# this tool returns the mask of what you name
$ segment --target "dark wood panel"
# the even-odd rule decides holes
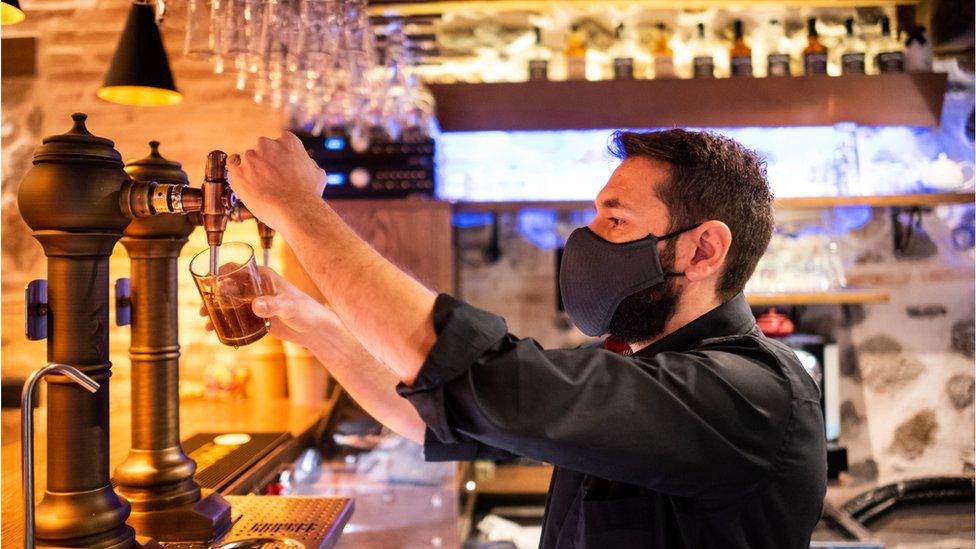
[[[428,287],[439,292],[452,293],[454,289],[454,268],[451,219],[452,207],[451,203],[428,199],[346,200],[333,199],[328,202],[352,228],[381,254]],[[321,300],[321,295],[299,263],[293,252],[284,245],[283,250],[283,275],[305,292]]]
[[[829,125],[847,121],[867,125],[938,126],[947,80],[945,73],[906,74],[788,77],[784,78],[672,79],[621,81],[582,81],[475,84],[438,84],[430,86],[437,102],[438,119],[443,131],[645,128],[680,126],[707,127]]]
[[[0,45],[0,75],[5,78],[10,77],[32,77],[37,75],[37,41],[35,37],[14,37],[10,38],[2,38]]]
[[[450,203],[433,200],[406,200],[333,200],[329,203],[351,227],[380,253],[428,287],[439,292],[452,293],[454,288],[454,269],[451,220],[452,208]]]

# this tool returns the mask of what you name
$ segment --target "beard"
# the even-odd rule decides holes
[[[612,318],[608,332],[613,337],[628,343],[639,343],[648,341],[662,334],[667,324],[676,312],[680,295],[673,277],[666,277],[663,282],[630,295],[621,302]],[[668,242],[660,257],[662,269],[665,273],[672,272],[675,258],[674,240]]]

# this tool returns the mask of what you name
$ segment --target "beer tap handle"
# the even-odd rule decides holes
[[[115,304],[116,326],[127,326],[131,324],[132,307],[131,292],[131,280],[128,278],[118,278],[115,283]]]
[[[21,434],[22,456],[22,473],[24,505],[24,548],[31,549],[35,547],[36,538],[34,514],[35,510],[34,503],[33,421],[34,400],[36,393],[36,387],[44,376],[51,374],[62,374],[69,378],[89,392],[94,393],[100,388],[100,384],[70,365],[50,363],[30,374],[24,385],[21,398]]]
[[[47,280],[43,279],[29,281],[25,289],[26,315],[25,331],[27,339],[33,341],[46,339],[48,335],[48,287]]]
[[[265,267],[270,267],[270,256],[273,244],[273,240],[275,235],[275,230],[262,222],[257,221],[257,226],[263,252],[263,262]]]
[[[249,219],[253,219],[257,222],[257,227],[263,253],[264,266],[269,266],[270,258],[270,253],[273,245],[273,241],[276,231],[256,218],[243,202],[237,202],[231,211],[230,220],[237,222],[242,222]]]

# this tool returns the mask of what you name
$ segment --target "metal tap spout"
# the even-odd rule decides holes
[[[98,383],[72,366],[62,364],[51,363],[33,372],[26,381],[22,392],[21,403],[21,423],[22,469],[25,525],[24,543],[25,549],[33,549],[35,545],[34,492],[33,432],[33,414],[35,389],[41,380],[49,374],[63,374],[91,393],[95,393],[101,387]]]

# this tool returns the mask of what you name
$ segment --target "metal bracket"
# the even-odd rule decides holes
[[[908,208],[894,207],[891,208],[891,216],[894,251],[898,253],[906,251],[914,234],[916,229],[921,229],[922,214],[931,211],[931,208],[925,208],[918,206],[913,206]],[[907,216],[907,221],[902,220]]]
[[[132,304],[131,297],[131,282],[129,278],[118,278],[115,283],[115,313],[117,326],[126,326],[131,324],[131,308]]]
[[[48,335],[48,285],[46,279],[37,279],[29,282],[25,289],[25,302],[26,308],[25,331],[27,339],[33,341],[46,339]]]

